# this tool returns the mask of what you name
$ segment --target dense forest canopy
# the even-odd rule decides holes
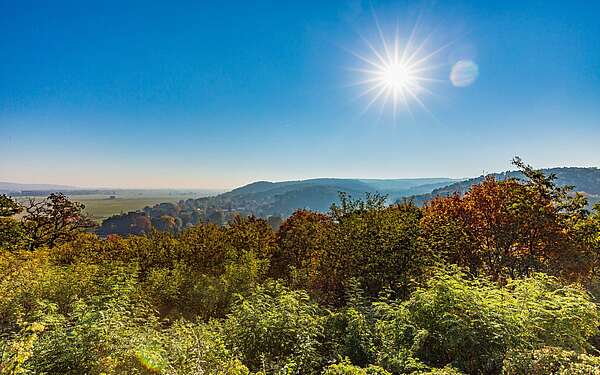
[[[476,178],[460,181],[442,178],[398,179],[381,180],[367,179],[318,179],[272,183],[265,181],[256,182],[216,196],[182,200],[177,203],[163,203],[137,211],[128,212],[105,219],[97,229],[97,233],[104,236],[111,234],[123,235],[148,233],[152,228],[163,231],[177,232],[200,223],[211,223],[223,225],[238,215],[260,217],[269,221],[276,230],[282,221],[299,209],[323,212],[327,212],[332,203],[340,204],[340,192],[356,197],[363,198],[366,193],[385,195],[387,202],[401,202],[406,199],[411,199],[419,207],[437,196],[449,196],[455,193],[464,194],[472,186],[485,180],[486,176]],[[553,168],[541,170],[546,176],[555,176],[555,183],[559,186],[573,186],[575,191],[585,193],[589,203],[589,208],[600,199],[600,170],[593,168]],[[521,170],[488,175],[498,180],[515,179],[527,179]]]
[[[555,176],[555,183],[560,186],[573,186],[575,191],[584,193],[588,196],[595,202],[600,199],[600,169],[593,167],[586,168],[580,167],[562,167],[560,168],[550,168],[542,170],[544,174]],[[522,171],[515,170],[481,176],[456,182],[443,187],[436,188],[429,193],[418,195],[414,197],[416,204],[421,204],[426,202],[437,196],[449,196],[455,193],[463,194],[467,192],[473,185],[481,183],[487,177],[493,177],[497,180],[504,180],[513,178],[520,179],[526,178]]]
[[[357,200],[343,193],[327,212],[299,209],[277,226],[260,217],[235,215],[226,224],[200,221],[183,229],[153,228],[154,222],[138,223],[146,229],[137,235],[100,237],[88,231],[91,224],[83,214],[83,207],[59,194],[23,205],[3,195],[0,202],[0,372],[46,374],[407,374],[591,374],[600,372],[600,311],[596,302],[600,292],[600,205],[589,211],[586,197],[559,183],[555,176],[535,170],[516,158],[522,179],[486,177],[463,193],[436,197],[421,208],[409,201],[388,205],[385,196],[372,194]],[[164,218],[165,225],[177,225],[172,219]]]

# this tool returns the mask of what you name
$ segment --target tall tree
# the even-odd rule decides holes
[[[83,213],[85,206],[78,202],[74,202],[70,200],[62,193],[52,193],[46,199],[40,200],[31,199],[25,208],[26,215],[23,220],[23,223],[29,239],[29,249],[32,250],[42,246],[47,246],[51,248],[59,243],[71,240],[79,233],[84,230],[95,226],[96,224]]]
[[[520,168],[526,180],[510,179],[499,181],[489,176],[481,184],[473,186],[463,197],[458,195],[436,198],[425,209],[422,224],[424,242],[444,260],[466,267],[474,274],[487,273],[496,279],[529,275],[533,272],[542,271],[553,273],[585,273],[586,266],[582,261],[580,248],[574,239],[576,223],[586,217],[586,201],[581,195],[572,193],[572,187],[560,187],[555,184],[555,175],[547,176],[522,162],[518,157],[512,162]]]
[[[0,248],[9,249],[15,249],[22,246],[25,239],[24,236],[23,228],[19,220],[15,220],[14,216],[22,212],[23,208],[20,204],[11,198],[5,195],[0,195]]]

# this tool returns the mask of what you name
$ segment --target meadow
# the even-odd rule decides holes
[[[111,216],[132,211],[141,210],[147,206],[152,206],[161,203],[175,203],[181,200],[192,199],[210,195],[216,194],[220,191],[198,190],[187,191],[169,190],[124,190],[108,191],[99,194],[67,194],[70,200],[84,204],[85,206],[84,212],[94,221],[99,222]],[[31,197],[21,197],[17,200],[24,203]],[[42,197],[33,197],[37,199]]]
[[[94,221],[101,221],[111,216],[132,211],[140,210],[147,206],[152,206],[159,203],[168,202],[174,203],[183,200],[196,197],[196,194],[182,194],[180,195],[152,196],[127,196],[123,197],[117,196],[112,199],[108,196],[85,196],[87,195],[69,197],[73,200],[81,203],[85,205],[85,211]]]

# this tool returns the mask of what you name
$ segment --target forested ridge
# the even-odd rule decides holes
[[[320,212],[327,212],[332,203],[340,204],[339,193],[343,192],[356,197],[364,197],[366,193],[386,195],[387,202],[400,202],[408,197],[419,207],[437,196],[449,196],[455,193],[464,194],[472,185],[481,183],[486,177],[493,177],[498,180],[510,178],[524,179],[524,175],[519,171],[509,171],[460,181],[442,178],[394,179],[383,180],[369,179],[341,179],[327,178],[273,183],[265,181],[255,182],[216,196],[182,200],[175,203],[162,203],[136,211],[119,214],[105,219],[95,231],[101,235],[118,234],[123,235],[148,233],[153,229],[175,233],[200,223],[209,223],[223,225],[237,216],[254,216],[266,219],[275,229],[296,210],[303,209]],[[547,176],[552,175],[556,176],[555,183],[559,186],[573,186],[574,191],[585,194],[591,206],[600,199],[600,170],[593,168],[563,167],[540,170]]]
[[[339,203],[339,191],[362,197],[366,192],[385,194],[391,202],[399,198],[428,192],[437,187],[444,186],[456,180],[441,178],[392,179],[385,180],[369,179],[346,179],[322,178],[306,180],[277,182],[258,181],[216,196],[182,200],[177,203],[162,203],[137,211],[133,211],[113,216],[104,220],[97,230],[99,235],[118,234],[124,235],[148,233],[152,228],[164,231],[176,232],[199,223],[225,224],[236,216],[255,216],[269,220],[275,230],[283,220],[299,209],[326,212],[333,203]]]
[[[600,197],[600,169],[593,167],[560,167],[556,168],[548,168],[541,171],[546,175],[555,175],[554,183],[560,186],[572,186],[574,190],[585,194],[594,202],[598,201]],[[503,180],[512,178],[521,179],[525,177],[522,171],[516,170],[514,171],[507,171],[499,173],[495,173],[452,183],[446,186],[435,188],[429,193],[418,195],[414,197],[415,203],[422,204],[437,196],[448,196],[456,193],[463,194],[469,190],[471,186],[481,183],[487,177],[492,177],[498,180]]]
[[[98,236],[89,231],[95,224],[83,215],[83,206],[59,194],[23,205],[4,195],[0,200],[0,373],[43,374],[380,374],[600,374],[600,311],[597,304],[600,293],[600,204],[590,210],[586,197],[559,183],[555,176],[533,169],[517,158],[514,162],[521,172],[520,178],[487,176],[462,193],[435,197],[421,207],[408,200],[388,206],[385,195],[371,194],[357,200],[343,193],[327,213],[300,209],[275,228],[267,220],[252,216],[234,216],[224,225],[200,222],[179,231],[151,229],[143,234]]]

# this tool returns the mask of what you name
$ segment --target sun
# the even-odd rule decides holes
[[[416,83],[415,80],[415,75],[411,73],[410,67],[404,65],[396,62],[395,62],[390,65],[385,67],[381,72],[380,77],[382,84],[384,84],[388,90],[394,91],[395,90],[406,90],[411,88],[409,87],[414,87]]]
[[[430,113],[423,101],[422,97],[426,94],[433,94],[427,87],[427,83],[439,81],[431,76],[432,71],[438,67],[432,61],[434,56],[440,52],[444,47],[428,52],[427,47],[429,36],[420,43],[415,43],[415,28],[410,34],[409,38],[403,42],[400,37],[397,27],[392,39],[386,39],[376,20],[377,28],[379,32],[379,48],[367,40],[363,39],[371,54],[367,55],[350,52],[359,59],[363,67],[351,69],[360,73],[361,79],[353,84],[363,87],[360,97],[369,95],[370,99],[365,109],[365,112],[376,103],[380,103],[380,111],[389,106],[393,108],[394,119],[399,111],[405,109],[411,112],[410,105],[415,103],[425,110]]]

